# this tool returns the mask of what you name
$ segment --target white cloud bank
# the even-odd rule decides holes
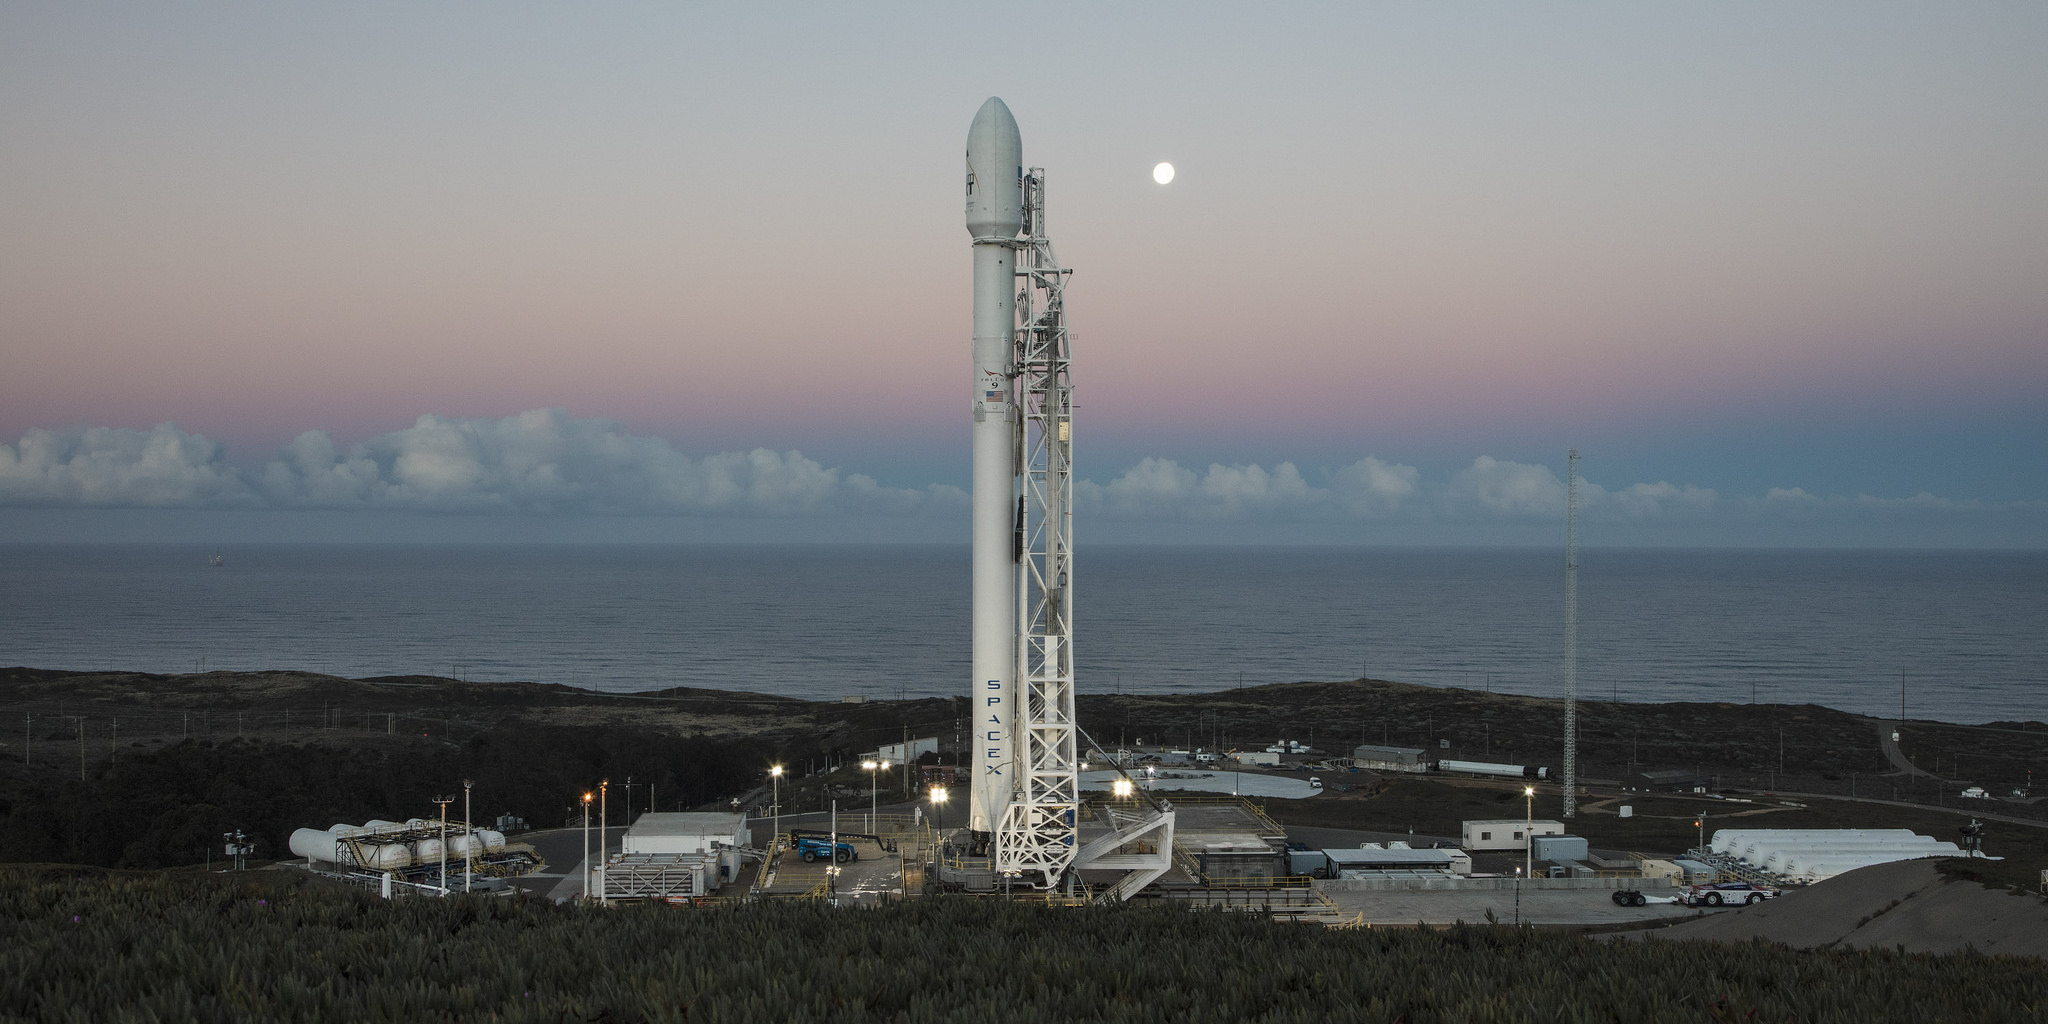
[[[481,514],[761,518],[875,517],[961,519],[968,496],[958,487],[893,488],[791,452],[761,449],[691,458],[663,439],[627,434],[611,421],[574,418],[547,408],[497,420],[422,416],[415,425],[341,450],[323,431],[302,433],[267,463],[250,469],[230,464],[220,444],[167,423],[148,431],[112,428],[30,431],[15,445],[0,445],[0,508],[406,511]],[[1199,471],[1166,459],[1146,458],[1105,482],[1080,481],[1076,490],[1078,511],[1103,524],[1176,524],[1223,529],[1300,525],[1342,530],[1351,540],[1457,537],[1503,539],[1544,537],[1562,519],[1566,484],[1552,468],[1481,456],[1445,480],[1427,481],[1417,468],[1370,457],[1343,466],[1306,471],[1288,461],[1273,466],[1213,464]],[[1826,527],[1846,523],[1898,528],[1878,539],[1913,544],[1920,528],[1996,521],[2006,537],[2034,547],[2048,541],[2048,502],[1982,503],[1920,494],[1906,498],[1816,495],[1797,487],[1773,489],[1761,497],[1728,497],[1709,489],[1660,481],[1612,488],[1581,479],[1581,504],[1587,525],[1609,524],[1610,542],[1687,542],[1712,535],[1738,539],[1790,527],[1827,541]],[[1402,533],[1402,527],[1466,533]]]
[[[30,430],[16,446],[0,446],[0,505],[153,508],[391,510],[475,513],[495,512],[739,516],[915,515],[966,510],[966,495],[959,488],[937,484],[920,490],[885,488],[869,477],[826,467],[796,452],[730,452],[693,460],[662,439],[626,434],[610,421],[571,418],[551,408],[495,420],[422,416],[413,427],[377,437],[341,453],[327,433],[312,431],[295,438],[276,458],[252,471],[228,465],[220,445],[166,423],[148,432],[106,428],[66,431]]]

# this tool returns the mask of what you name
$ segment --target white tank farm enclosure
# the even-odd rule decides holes
[[[1966,852],[1956,844],[1902,829],[1723,829],[1714,831],[1708,850],[1715,858],[1793,883],[1811,883],[1874,864],[1934,857],[1983,856],[1976,852]]]
[[[534,849],[526,844],[509,842],[502,832],[416,818],[403,822],[372,820],[361,825],[336,824],[324,830],[300,828],[288,840],[292,854],[305,858],[307,869],[379,888],[386,896],[425,891],[436,894],[500,888],[492,879],[521,876],[539,870],[544,864]]]

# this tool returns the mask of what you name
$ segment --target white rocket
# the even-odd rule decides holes
[[[1016,436],[1020,423],[1014,385],[1015,241],[1024,225],[1023,165],[1019,129],[1008,107],[993,96],[980,109],[970,127],[966,151],[966,226],[973,239],[973,325],[972,674],[970,722],[972,776],[969,827],[979,840],[995,832],[1011,799],[1016,769],[1013,731],[1017,701],[1017,597],[1019,469]]]

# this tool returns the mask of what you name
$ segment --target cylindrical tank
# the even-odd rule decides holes
[[[374,845],[364,844],[358,847],[361,857],[367,862],[363,866],[379,870],[393,870],[408,866],[412,861],[411,853],[403,843],[387,843]]]
[[[422,864],[438,862],[443,857],[443,845],[441,840],[437,838],[420,840],[414,844],[412,852]]]
[[[499,852],[506,846],[506,838],[502,832],[487,829],[476,831],[478,836],[487,852]]]
[[[435,824],[435,822],[425,819],[416,817],[407,820],[406,825],[413,828],[423,828]]]
[[[484,851],[484,845],[480,836],[474,835],[457,834],[450,837],[448,841],[450,857],[480,856]]]
[[[336,855],[336,834],[330,830],[318,830],[307,828],[299,828],[293,833],[288,844],[290,850],[294,855],[325,863],[334,863]]]

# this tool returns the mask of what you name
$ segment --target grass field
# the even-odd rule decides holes
[[[1611,945],[1571,934],[1493,927],[1328,930],[1275,923],[1260,916],[1149,905],[1074,910],[967,898],[932,898],[855,912],[809,903],[713,908],[559,906],[541,901],[469,899],[384,901],[280,871],[230,876],[0,868],[0,1019],[70,1022],[434,1020],[492,1021],[923,1021],[1430,1022],[1791,1020],[1861,1024],[1874,1020],[2038,1021],[2048,997],[2040,960],[1649,941]]]

